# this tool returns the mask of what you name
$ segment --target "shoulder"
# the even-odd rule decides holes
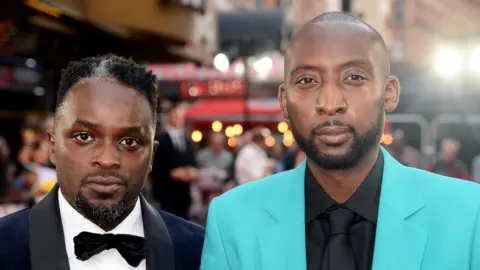
[[[171,237],[173,246],[182,246],[187,249],[192,249],[200,251],[203,244],[205,232],[204,228],[198,225],[186,220],[164,211],[160,210],[160,214],[164,220]]]
[[[167,212],[160,210],[159,212],[165,222],[166,225],[169,232],[173,247],[175,256],[176,269],[198,269],[200,265],[201,255],[204,240],[205,230],[204,228]]]
[[[159,212],[164,220],[169,231],[177,237],[190,238],[194,238],[188,240],[199,240],[203,241],[205,231],[204,228],[198,225],[179,217],[169,213],[165,211],[160,210]]]
[[[466,180],[454,178],[436,174],[422,170],[413,168],[407,168],[409,175],[409,179],[414,182],[414,185],[422,191],[424,196],[430,200],[441,201],[449,201],[449,204],[456,203],[462,204],[462,209],[473,206],[477,209],[480,204],[480,184]]]
[[[29,259],[29,212],[30,214],[29,208],[21,211],[11,214],[0,219],[0,265],[6,265],[6,269],[28,269]]]
[[[5,242],[2,240],[6,239],[11,238],[15,236],[22,236],[23,233],[25,237],[28,236],[29,214],[30,213],[29,209],[25,209],[15,213],[8,215],[4,217],[0,218],[0,240],[1,238],[0,244]]]
[[[294,179],[293,170],[289,170],[281,173],[275,174],[265,178],[240,185],[219,196],[214,199],[216,210],[223,212],[223,210],[228,211],[225,213],[231,213],[241,209],[248,209],[257,208],[261,206],[265,200],[265,196],[269,194],[271,195],[284,188],[289,181],[301,181],[301,179]]]

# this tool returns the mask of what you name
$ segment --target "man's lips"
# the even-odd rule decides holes
[[[326,144],[340,144],[346,141],[350,137],[351,133],[348,127],[333,126],[329,126],[327,127],[323,127],[317,130],[316,130],[315,134],[320,140]]]
[[[99,193],[114,193],[124,185],[122,180],[118,178],[114,177],[92,177],[94,178],[89,178],[86,183],[88,187]]]

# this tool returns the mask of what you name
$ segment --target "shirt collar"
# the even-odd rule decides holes
[[[74,243],[73,238],[83,231],[100,234],[105,234],[107,232],[86,218],[74,209],[67,201],[59,188],[58,193],[58,198],[60,214],[63,228],[66,247],[68,256],[70,257],[75,256],[74,249]],[[129,234],[144,237],[144,233],[140,199],[138,199],[131,213],[116,227],[108,233],[117,234]]]
[[[169,135],[177,137],[178,136],[182,136],[184,134],[184,130],[182,129],[177,128],[170,125],[166,125],[165,130],[166,128],[166,130]]]
[[[352,196],[345,202],[345,206],[359,215],[376,224],[377,221],[381,186],[384,162],[382,151],[379,151],[379,155],[375,164],[369,173],[366,178]],[[307,165],[305,172],[305,188],[306,214],[305,216],[307,224],[322,214],[328,209],[336,204],[337,204],[324,190],[318,183]]]

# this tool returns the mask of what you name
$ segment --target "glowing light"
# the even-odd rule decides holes
[[[393,136],[390,134],[383,134],[381,138],[381,143],[387,145],[391,145],[393,142]]]
[[[227,142],[228,146],[231,147],[235,147],[237,143],[236,140],[236,138],[234,137],[230,137]]]
[[[214,57],[213,64],[216,69],[222,72],[224,72],[228,71],[230,64],[228,57],[225,54],[221,53],[219,54],[218,54]]]
[[[470,66],[473,71],[477,73],[480,73],[480,48],[478,48],[473,51],[473,52],[470,59]]]
[[[293,134],[291,130],[286,130],[288,131],[285,131],[283,135],[284,135],[284,139],[287,140],[293,140]]]
[[[280,133],[283,133],[287,131],[289,127],[288,125],[289,124],[283,121],[279,123],[278,122],[277,128]]]
[[[265,140],[265,144],[269,147],[271,147],[275,145],[275,138],[271,136],[268,136]]]
[[[197,130],[196,130],[192,132],[191,137],[192,141],[196,143],[200,142],[202,140],[203,136],[202,132],[201,132]]]
[[[214,121],[211,126],[212,130],[215,132],[220,132],[222,130],[223,126],[221,122],[219,121]]]
[[[284,138],[283,142],[284,146],[288,147],[292,146],[294,141],[292,140],[287,140]]]
[[[442,76],[449,77],[453,77],[459,72],[461,68],[462,58],[460,52],[452,48],[440,48],[436,54],[434,64],[434,68],[437,73]]]
[[[234,134],[237,135],[241,135],[243,133],[243,129],[242,125],[238,124],[236,124],[233,126]]]
[[[225,130],[225,134],[227,137],[231,137],[235,136],[235,130],[232,126],[228,126]]]

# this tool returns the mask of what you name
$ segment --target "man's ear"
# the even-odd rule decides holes
[[[393,112],[396,108],[398,105],[400,97],[400,83],[397,77],[393,76],[388,76],[387,81],[384,98],[385,110],[388,113]]]
[[[283,83],[279,86],[278,91],[278,98],[280,106],[281,111],[284,118],[288,120],[289,119],[288,114],[287,106],[286,87],[284,83]]]
[[[149,167],[149,173],[151,173],[153,169],[153,162],[155,155],[156,152],[159,144],[159,142],[155,140],[153,143],[152,159],[151,157],[152,162]]]
[[[52,163],[52,164],[56,165],[55,148],[55,138],[54,131],[52,130],[48,131],[47,132],[49,144],[49,158]]]

